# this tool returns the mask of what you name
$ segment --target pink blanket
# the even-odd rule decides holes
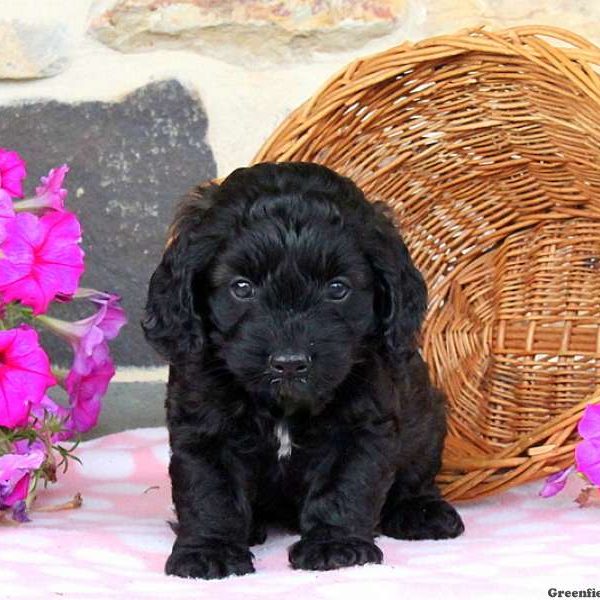
[[[264,545],[253,548],[257,574],[218,581],[183,580],[163,575],[163,566],[174,538],[166,520],[172,518],[169,483],[167,475],[168,449],[164,428],[130,431],[83,443],[77,452],[84,466],[74,464],[58,484],[39,495],[39,506],[63,503],[80,491],[84,499],[82,508],[58,512],[33,512],[33,522],[22,526],[0,528],[0,599],[5,600],[68,598],[145,599],[169,598],[236,600],[268,599],[347,600],[398,600],[404,598],[492,598],[548,598],[548,588],[566,589],[599,588],[600,518],[598,508],[579,509],[569,491],[547,501],[538,497],[539,483],[522,487],[487,500],[458,505],[466,523],[466,535],[454,541],[406,542],[379,537],[378,542],[385,555],[385,564],[322,573],[293,571],[288,567],[286,549],[296,536],[273,533]]]

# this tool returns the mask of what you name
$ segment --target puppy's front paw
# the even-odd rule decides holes
[[[435,498],[417,498],[400,501],[393,510],[382,519],[381,528],[383,534],[394,538],[410,540],[455,538],[464,532],[464,525],[460,516],[452,506],[443,500]]]
[[[252,562],[252,555],[249,551],[231,546],[210,546],[178,548],[176,544],[166,564],[165,569],[165,574],[188,578],[216,579],[234,575],[244,575],[255,571]]]
[[[291,546],[289,553],[289,558],[291,565],[294,569],[314,570],[329,570],[369,563],[381,563],[383,558],[381,550],[373,543],[356,538],[348,538],[344,539],[320,541],[302,539]]]

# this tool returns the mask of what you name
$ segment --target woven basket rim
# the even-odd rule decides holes
[[[289,125],[290,121],[299,120],[298,126],[290,132],[286,132],[289,137],[305,132],[316,122],[338,107],[331,98],[325,107],[315,111],[315,107],[335,82],[340,89],[338,95],[343,97],[395,76],[399,68],[408,69],[415,64],[444,57],[454,57],[474,51],[507,56],[521,55],[545,69],[553,70],[565,76],[575,85],[597,102],[600,102],[600,47],[570,31],[559,27],[527,25],[493,31],[486,26],[464,29],[452,35],[440,35],[414,43],[408,41],[380,52],[356,59],[337,71],[322,84],[313,95],[290,113],[264,142],[252,160],[251,164],[265,161],[268,151]],[[554,47],[536,36],[556,40],[572,47]],[[296,148],[292,146],[277,159],[283,161],[288,160]],[[578,63],[579,70],[573,66],[566,68],[565,57]],[[598,65],[598,71],[584,68],[589,62]],[[358,70],[364,70],[359,80],[352,78]],[[536,39],[537,43],[531,45],[531,39]]]

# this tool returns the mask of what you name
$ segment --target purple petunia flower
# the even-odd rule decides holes
[[[30,478],[31,473],[40,467],[43,463],[46,457],[44,452],[40,448],[36,447],[25,453],[17,453],[7,454],[0,456],[0,507],[11,507],[16,503],[27,498]]]
[[[81,371],[77,370],[74,365],[65,380],[65,387],[69,395],[71,410],[70,421],[74,430],[80,432],[86,432],[97,424],[101,408],[101,401],[115,372],[114,364],[110,358],[107,344],[104,342],[94,348],[92,355],[88,357]]]
[[[539,494],[540,496],[545,498],[553,496],[562,491],[566,484],[569,476],[575,468],[572,466],[551,475],[547,478],[543,487]]]
[[[69,409],[59,404],[46,394],[39,403],[32,405],[29,416],[31,426],[35,429],[40,429],[46,422],[49,416],[62,424],[61,432],[53,433],[50,440],[54,443],[71,439],[73,435],[73,428],[70,415],[72,414]]]
[[[600,405],[588,405],[585,409],[583,416],[578,425],[578,432],[584,440],[577,445],[575,451],[575,456],[577,469],[586,476],[589,481],[596,486],[600,486]]]
[[[68,165],[63,165],[57,168],[51,169],[47,176],[41,178],[40,184],[36,189],[36,196],[16,203],[14,207],[17,212],[48,210],[63,211],[66,197],[68,193],[66,189],[62,187],[64,179],[69,170]]]
[[[94,353],[95,349],[105,342],[114,339],[127,321],[124,311],[119,305],[120,298],[114,295],[86,289],[75,293],[75,298],[86,298],[99,306],[99,310],[90,317],[74,322],[69,322],[46,316],[39,316],[38,320],[54,333],[70,343],[74,352],[73,370],[83,375],[95,364],[90,360]]]

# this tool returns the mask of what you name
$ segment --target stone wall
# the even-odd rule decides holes
[[[600,2],[586,0],[287,0],[18,0],[0,0],[0,146],[16,148],[30,161],[30,185],[52,165],[71,163],[69,204],[82,218],[88,255],[88,283],[122,293],[132,323],[114,347],[120,365],[152,366],[160,363],[143,342],[138,326],[147,280],[159,257],[175,200],[194,182],[229,172],[247,163],[279,122],[336,71],[355,58],[401,43],[479,25],[501,27],[523,24],[546,24],[566,27],[600,44]],[[69,359],[59,346],[52,351],[60,363]]]

